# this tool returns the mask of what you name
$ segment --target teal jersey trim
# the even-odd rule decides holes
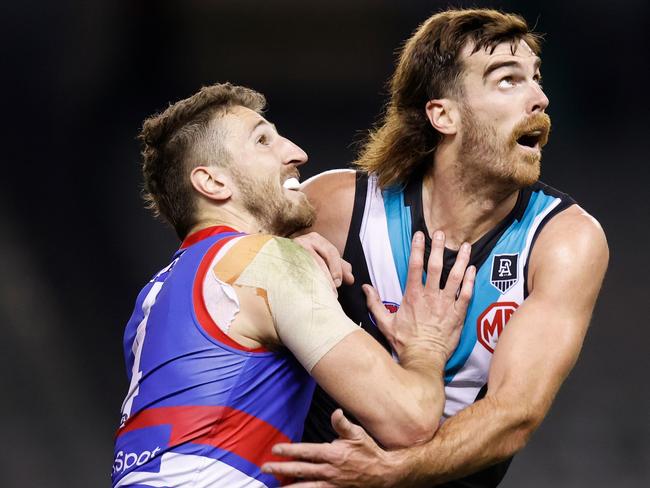
[[[491,283],[492,263],[496,254],[521,254],[525,250],[529,232],[537,215],[543,212],[556,198],[545,194],[542,190],[532,194],[521,220],[514,220],[501,236],[487,258],[477,271],[474,292],[470,302],[458,346],[448,361],[445,368],[445,384],[449,384],[466,363],[477,343],[477,319],[484,310],[499,299],[502,293]],[[382,192],[393,259],[403,294],[404,293],[408,271],[408,261],[411,249],[412,224],[410,207],[405,206],[403,190],[389,189]],[[520,273],[519,280],[524,280],[523,273]],[[526,286],[518,282],[517,286]],[[426,279],[425,273],[422,280]]]
[[[393,258],[400,284],[401,289],[403,294],[405,290],[411,244],[411,234],[412,224],[410,207],[405,206],[403,190],[397,189],[386,189],[382,194],[386,216],[388,231]]]
[[[491,282],[492,265],[495,255],[504,254],[521,254],[525,249],[530,229],[537,215],[544,211],[556,198],[540,192],[536,192],[532,194],[521,220],[514,220],[501,237],[477,272],[473,296],[469,305],[458,346],[448,361],[445,368],[445,384],[449,384],[465,364],[477,342],[477,320],[484,310],[499,299],[502,294]],[[521,274],[518,279],[523,281],[524,277]],[[518,286],[525,286],[525,283],[517,283]]]

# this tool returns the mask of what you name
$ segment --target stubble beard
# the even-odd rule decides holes
[[[517,125],[508,138],[500,137],[494,127],[481,122],[469,107],[464,106],[462,110],[463,124],[463,133],[458,160],[459,170],[464,182],[464,189],[471,193],[482,192],[491,189],[495,192],[506,195],[533,184],[539,179],[541,164],[541,154],[517,150],[517,141],[524,131],[533,126],[545,126],[545,134],[542,138],[542,146],[546,143],[550,126],[550,118],[545,114],[538,114]]]
[[[245,210],[255,219],[259,226],[259,231],[280,236],[288,236],[300,230],[310,227],[315,222],[315,209],[301,192],[298,199],[291,199],[284,194],[284,190],[280,185],[278,178],[269,177],[262,179],[243,174],[236,170],[232,173],[237,183]]]

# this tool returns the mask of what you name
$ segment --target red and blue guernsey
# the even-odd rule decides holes
[[[191,235],[175,254],[171,263],[157,274],[141,291],[125,331],[124,350],[130,387],[122,408],[122,421],[116,435],[112,479],[112,487],[273,487],[281,485],[283,480],[261,472],[261,464],[278,458],[270,453],[275,443],[300,441],[315,383],[287,348],[271,350],[247,348],[233,341],[214,320],[205,301],[202,284],[219,251],[231,241],[243,235],[224,227],[214,227]]]

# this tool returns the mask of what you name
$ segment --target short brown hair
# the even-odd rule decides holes
[[[520,16],[487,9],[461,9],[443,11],[432,16],[419,26],[402,48],[396,70],[390,81],[390,99],[382,120],[369,134],[355,163],[359,168],[369,173],[377,173],[380,187],[406,183],[415,174],[432,162],[432,157],[442,136],[430,125],[425,112],[425,105],[429,100],[451,96],[462,96],[462,87],[460,80],[464,67],[460,54],[468,42],[473,44],[473,53],[481,49],[495,49],[501,42],[510,42],[514,54],[519,40],[524,40],[536,55],[540,53],[541,36],[530,31],[525,20]]]
[[[142,154],[142,168],[144,180],[144,199],[148,208],[152,210],[156,216],[161,216],[173,226],[179,238],[183,239],[195,222],[195,196],[189,177],[191,170],[198,165],[226,165],[230,157],[223,145],[221,137],[210,137],[215,132],[210,130],[214,116],[234,106],[242,106],[260,113],[266,105],[265,96],[248,88],[227,83],[204,87],[190,97],[172,104],[162,113],[151,116],[145,120],[139,138],[143,145]]]

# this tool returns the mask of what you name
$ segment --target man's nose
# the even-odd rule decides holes
[[[308,156],[305,151],[301,149],[298,145],[287,139],[285,139],[287,147],[286,150],[286,157],[285,164],[293,164],[297,166],[301,165],[307,162]]]
[[[549,100],[540,86],[536,83],[534,83],[532,88],[532,92],[530,101],[529,106],[529,113],[531,114],[539,112],[544,112],[549,104]]]

